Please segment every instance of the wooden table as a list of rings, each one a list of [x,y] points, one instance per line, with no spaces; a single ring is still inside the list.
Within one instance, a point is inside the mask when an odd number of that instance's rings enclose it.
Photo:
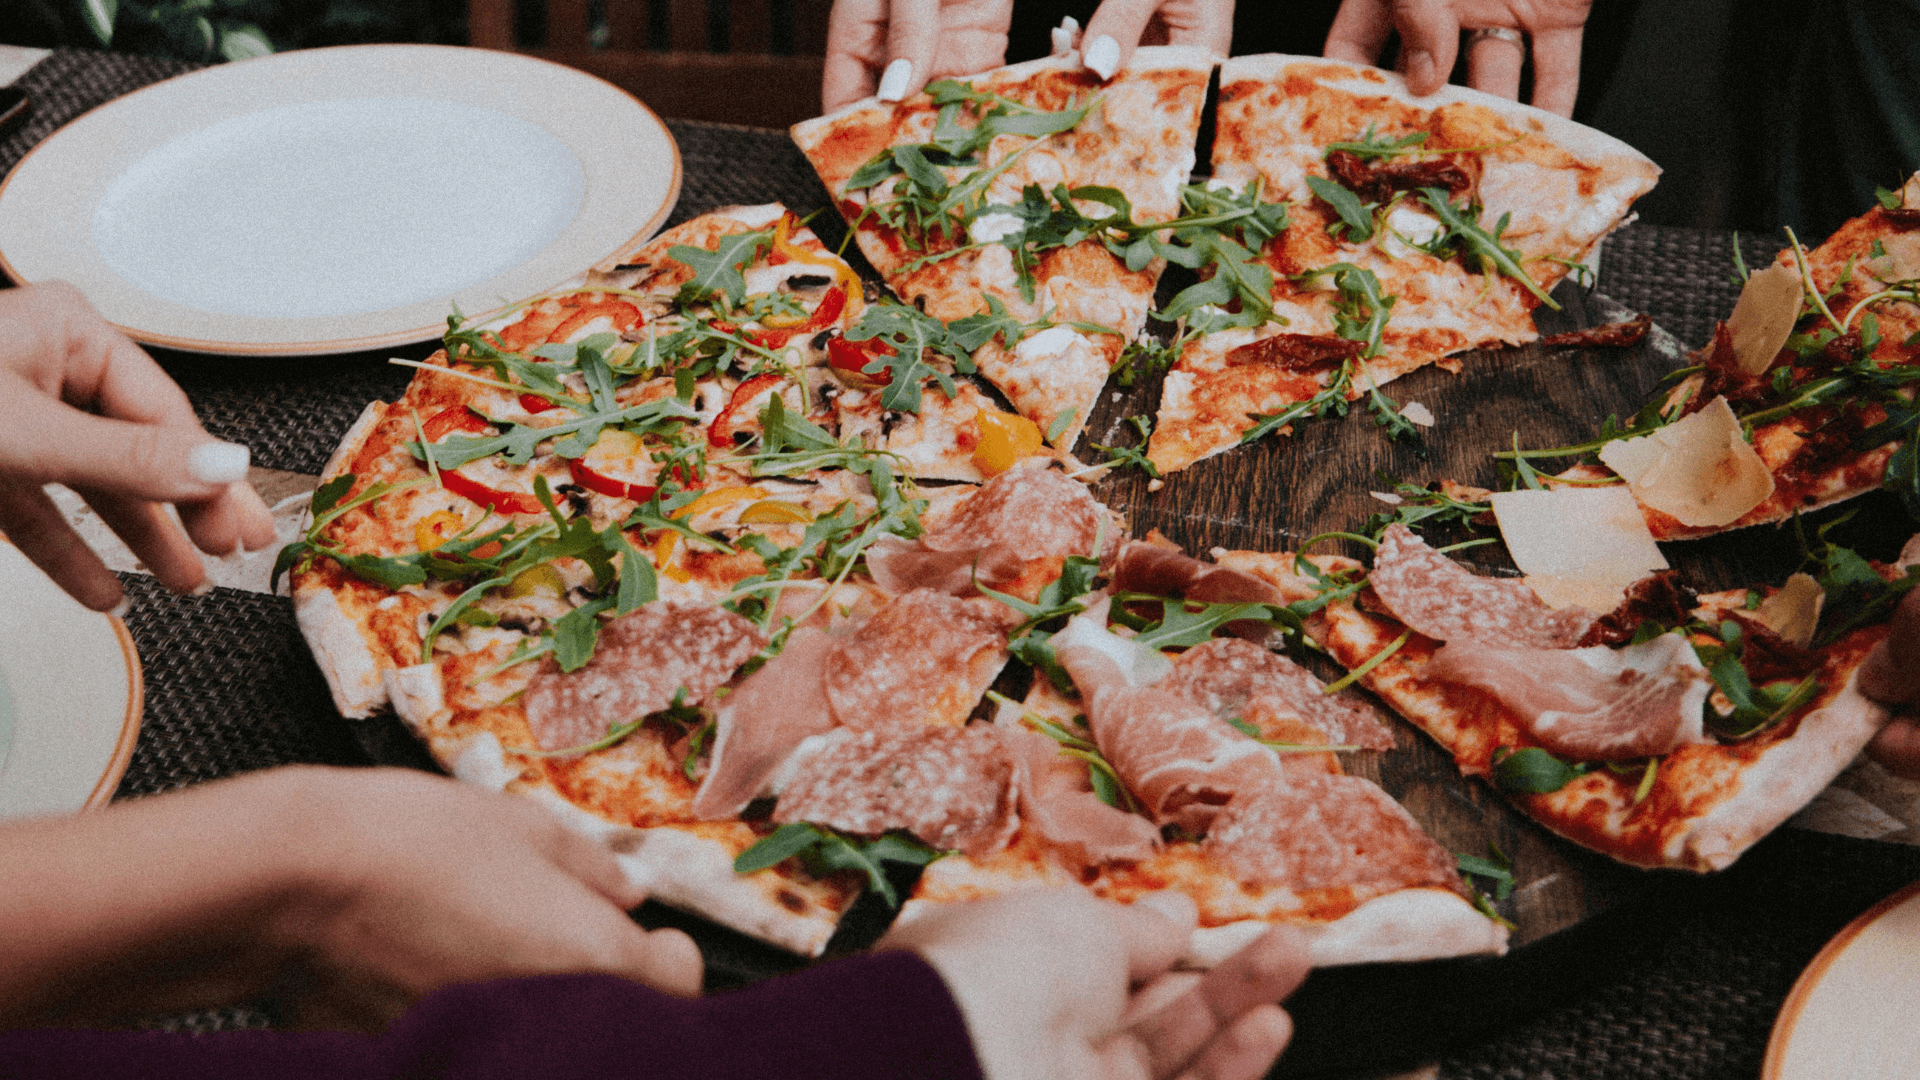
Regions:
[[[1848,919],[1920,874],[1920,849],[1785,828],[1715,878],[1632,872],[1562,843],[1522,820],[1486,786],[1461,780],[1444,754],[1402,724],[1400,750],[1351,762],[1403,800],[1454,851],[1478,851],[1491,839],[1513,857],[1523,887],[1507,907],[1519,928],[1509,957],[1317,972],[1293,1003],[1299,1034],[1279,1070],[1285,1075],[1349,1074],[1438,1058],[1442,1077],[1753,1077],[1776,1009],[1805,961]],[[1544,330],[1603,321],[1615,310],[1607,296],[1649,312],[1680,341],[1628,349],[1548,350],[1535,346],[1469,356],[1461,376],[1430,367],[1388,387],[1398,400],[1425,402],[1438,418],[1425,457],[1383,438],[1363,410],[1203,462],[1151,493],[1138,473],[1103,480],[1100,496],[1128,513],[1137,535],[1154,526],[1198,553],[1215,546],[1289,550],[1319,532],[1351,527],[1375,509],[1376,474],[1423,483],[1441,477],[1495,487],[1491,451],[1518,437],[1532,447],[1588,438],[1605,414],[1631,412],[1686,345],[1701,342],[1735,297],[1726,280],[1732,237],[1699,231],[1632,227],[1610,240],[1596,294],[1562,286],[1563,314],[1542,314]],[[148,695],[143,734],[120,794],[142,794],[290,761],[350,764],[422,757],[391,723],[342,721],[333,711],[283,598],[244,588],[218,588],[210,597],[172,597],[140,573],[123,574],[136,605],[129,622],[146,664]],[[384,364],[387,355],[237,361],[159,352],[215,435],[252,445],[263,479],[295,489],[312,478],[366,400],[397,397],[409,372]],[[782,133],[672,121],[687,173],[676,221],[725,203],[781,200],[803,211],[825,204],[825,194]],[[35,121],[0,146],[0,169],[82,109],[188,68],[185,64],[61,50],[23,77],[37,104]],[[1764,529],[1713,542],[1669,546],[1668,557],[1703,589],[1784,576],[1794,558],[1790,534]],[[1134,442],[1124,417],[1153,409],[1152,380],[1101,403],[1086,442]],[[1890,500],[1870,499],[1851,532],[1872,554],[1887,557],[1906,533]],[[186,1022],[215,1027],[272,1018],[268,1012],[207,1015]],[[1504,570],[1497,547],[1471,553],[1483,571]],[[392,352],[417,359],[431,343]]]

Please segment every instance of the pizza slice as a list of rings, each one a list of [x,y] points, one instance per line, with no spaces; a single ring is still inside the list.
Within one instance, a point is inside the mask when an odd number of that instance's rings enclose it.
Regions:
[[[1453,754],[1463,773],[1488,779],[1522,811],[1563,837],[1635,866],[1719,870],[1808,802],[1853,760],[1887,718],[1887,711],[1859,694],[1854,677],[1901,593],[1919,578],[1900,567],[1875,566],[1871,580],[1831,569],[1866,564],[1829,546],[1821,580],[1801,575],[1785,584],[1694,597],[1668,572],[1644,578],[1610,611],[1597,613],[1578,604],[1553,605],[1521,580],[1475,576],[1396,523],[1385,531],[1363,589],[1324,605],[1307,630],[1365,686]]]
[[[1619,479],[1634,493],[1656,540],[1690,539],[1753,525],[1773,523],[1883,487],[1898,493],[1912,514],[1920,518],[1920,468],[1912,439],[1920,414],[1912,405],[1920,379],[1920,174],[1808,252],[1795,239],[1771,266],[1750,275],[1735,309],[1691,360],[1697,368],[1622,426],[1611,425],[1601,440],[1575,447],[1524,452],[1528,459],[1594,455],[1560,477],[1583,483]]]
[[[793,136],[816,170],[869,260],[903,301],[944,322],[985,315],[1040,332],[995,335],[977,344],[977,369],[1057,448],[1072,447],[1121,351],[1143,327],[1162,263],[1147,241],[1155,225],[1182,215],[1181,188],[1188,180],[1212,59],[1197,48],[1150,47],[1137,50],[1129,66],[1104,85],[1069,57],[1053,57],[930,85],[925,92],[898,104],[870,99],[795,126]]]
[[[1264,638],[1270,607],[1315,600],[1313,579],[1295,572],[1291,556],[1243,555],[1240,567],[1202,563],[1159,541],[1131,542],[1118,554],[1106,595],[1046,640],[1059,676],[1040,670],[1024,703],[1003,700],[993,727],[1017,751],[1020,828],[1006,848],[947,857],[928,866],[901,917],[912,920],[943,904],[1019,889],[1077,881],[1121,903],[1167,888],[1188,893],[1201,911],[1185,962],[1209,967],[1279,922],[1306,931],[1317,965],[1409,960],[1503,950],[1506,929],[1481,913],[1449,854],[1378,786],[1343,773],[1332,749],[1391,749],[1394,739],[1369,706],[1350,693],[1332,694],[1306,671],[1239,634]],[[1340,560],[1318,560],[1315,574],[1342,572]],[[1142,622],[1140,612],[1158,603],[1160,619]],[[1237,636],[1208,636],[1230,626]]]
[[[1186,319],[1180,355],[1166,377],[1148,457],[1163,474],[1365,396],[1384,424],[1408,425],[1376,388],[1406,373],[1464,351],[1527,342],[1538,337],[1531,316],[1557,282],[1592,257],[1604,235],[1625,222],[1631,202],[1652,187],[1659,169],[1622,142],[1552,114],[1456,86],[1416,99],[1394,73],[1315,58],[1269,55],[1231,58],[1223,66],[1210,187],[1287,202],[1285,229],[1238,261],[1206,271],[1218,287],[1168,311]]]

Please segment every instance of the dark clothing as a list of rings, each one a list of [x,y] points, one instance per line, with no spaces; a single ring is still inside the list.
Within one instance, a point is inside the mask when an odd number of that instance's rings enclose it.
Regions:
[[[333,1032],[240,1031],[212,1035],[61,1030],[0,1032],[0,1076],[22,1080],[213,1080],[267,1078],[526,1080],[530,1078],[657,1080],[982,1080],[963,1020],[939,975],[913,953],[893,952],[838,961],[738,990],[689,1001],[666,996],[610,975],[551,976],[445,988],[424,998],[380,1037]]]

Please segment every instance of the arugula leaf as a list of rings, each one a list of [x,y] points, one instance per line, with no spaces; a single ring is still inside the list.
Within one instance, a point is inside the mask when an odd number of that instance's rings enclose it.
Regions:
[[[1568,764],[1540,747],[1511,748],[1502,746],[1494,752],[1492,760],[1492,780],[1501,790],[1521,794],[1545,794],[1559,790],[1592,768],[1591,764]]]
[[[439,469],[449,469],[498,453],[514,466],[530,463],[540,442],[581,432],[581,438],[556,443],[555,452],[563,456],[578,457],[586,452],[603,427],[618,423],[629,430],[654,428],[672,422],[698,419],[698,415],[689,405],[673,397],[603,413],[593,413],[543,428],[506,421],[493,423],[506,430],[498,436],[473,436],[457,434],[423,448],[419,441],[403,444],[415,457],[424,461],[430,458]]]
[[[1499,238],[1505,227],[1505,216],[1491,233],[1478,222],[1480,210],[1476,204],[1464,212],[1451,204],[1448,193],[1444,189],[1422,188],[1419,196],[1447,229],[1423,247],[1434,254],[1457,247],[1476,260],[1519,283],[1550,309],[1560,310],[1560,306],[1547,295],[1521,265],[1519,252],[1500,245]]]
[[[1418,130],[1395,139],[1387,139],[1376,134],[1376,126],[1370,123],[1360,139],[1352,141],[1338,141],[1327,144],[1326,151],[1346,151],[1365,161],[1409,154],[1424,153],[1423,145],[1429,136],[1428,132]]]
[[[1145,414],[1138,414],[1126,418],[1126,422],[1134,427],[1139,435],[1140,443],[1130,447],[1111,446],[1102,444],[1092,444],[1092,448],[1109,455],[1098,464],[1117,468],[1130,466],[1139,468],[1153,479],[1161,479],[1158,469],[1147,456],[1148,444],[1152,429],[1152,420]]]
[[[1146,594],[1120,593],[1114,597],[1115,621],[1127,626],[1138,622],[1134,643],[1151,649],[1182,648],[1197,645],[1211,638],[1213,632],[1231,622],[1254,620],[1277,626],[1277,617],[1267,604],[1224,602],[1203,603],[1153,596]],[[1158,601],[1163,614],[1159,620],[1142,621],[1124,612],[1124,605],[1139,601]]]
[[[681,286],[675,301],[683,305],[724,300],[727,306],[739,305],[745,297],[746,287],[742,269],[756,260],[772,244],[773,228],[750,232],[731,234],[721,238],[716,248],[712,250],[685,245],[675,245],[669,248],[667,256],[695,270],[693,278]]]
[[[588,602],[573,609],[554,622],[552,632],[555,657],[563,673],[574,671],[584,666],[592,657],[600,626],[597,616],[602,612],[614,607],[616,602],[615,598],[600,598]]]
[[[1394,524],[1402,524],[1417,531],[1423,524],[1465,526],[1476,531],[1482,528],[1478,520],[1480,516],[1491,512],[1491,504],[1463,501],[1447,495],[1436,485],[1424,487],[1405,481],[1393,482],[1383,475],[1379,477],[1390,484],[1389,493],[1400,499],[1391,510],[1377,512],[1368,517],[1361,527],[1362,532],[1376,541],[1382,538],[1387,528]]]
[[[1310,175],[1305,178],[1309,188],[1337,214],[1339,221],[1328,227],[1328,233],[1338,236],[1343,231],[1352,243],[1363,243],[1373,238],[1374,230],[1373,214],[1369,204],[1363,204],[1358,196],[1341,184],[1325,178]]]
[[[1504,901],[1513,892],[1516,882],[1511,861],[1498,846],[1490,841],[1487,846],[1488,856],[1484,857],[1456,853],[1457,866],[1461,874],[1484,878],[1494,887],[1494,901]]]
[[[822,874],[840,870],[856,870],[866,875],[869,886],[892,907],[898,907],[901,899],[884,871],[884,862],[912,866],[924,866],[947,854],[905,834],[889,833],[868,841],[846,836],[832,829],[809,823],[788,823],[742,852],[733,863],[736,874],[754,873],[798,855],[813,873]]]

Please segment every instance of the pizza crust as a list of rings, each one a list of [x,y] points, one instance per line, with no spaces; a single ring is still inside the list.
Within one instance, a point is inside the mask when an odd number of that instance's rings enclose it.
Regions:
[[[1468,901],[1447,889],[1413,888],[1386,894],[1367,901],[1345,916],[1325,923],[1293,924],[1306,938],[1312,966],[1323,967],[1382,962],[1404,962],[1480,954],[1503,955],[1507,950],[1508,931],[1475,909]],[[1252,942],[1275,924],[1257,920],[1245,920],[1216,927],[1196,927],[1181,965],[1210,969]]]
[[[1667,854],[1670,864],[1696,870],[1723,870],[1745,850],[1806,805],[1854,760],[1891,716],[1890,711],[1859,692],[1857,667],[1840,692],[1827,704],[1801,718],[1794,736],[1769,747],[1740,775],[1739,789],[1702,816],[1692,828],[1672,840]]]
[[[332,591],[317,583],[296,589],[293,597],[296,622],[312,653],[338,711],[345,718],[364,719],[383,709],[389,703],[380,667],[357,622],[346,615]]]

